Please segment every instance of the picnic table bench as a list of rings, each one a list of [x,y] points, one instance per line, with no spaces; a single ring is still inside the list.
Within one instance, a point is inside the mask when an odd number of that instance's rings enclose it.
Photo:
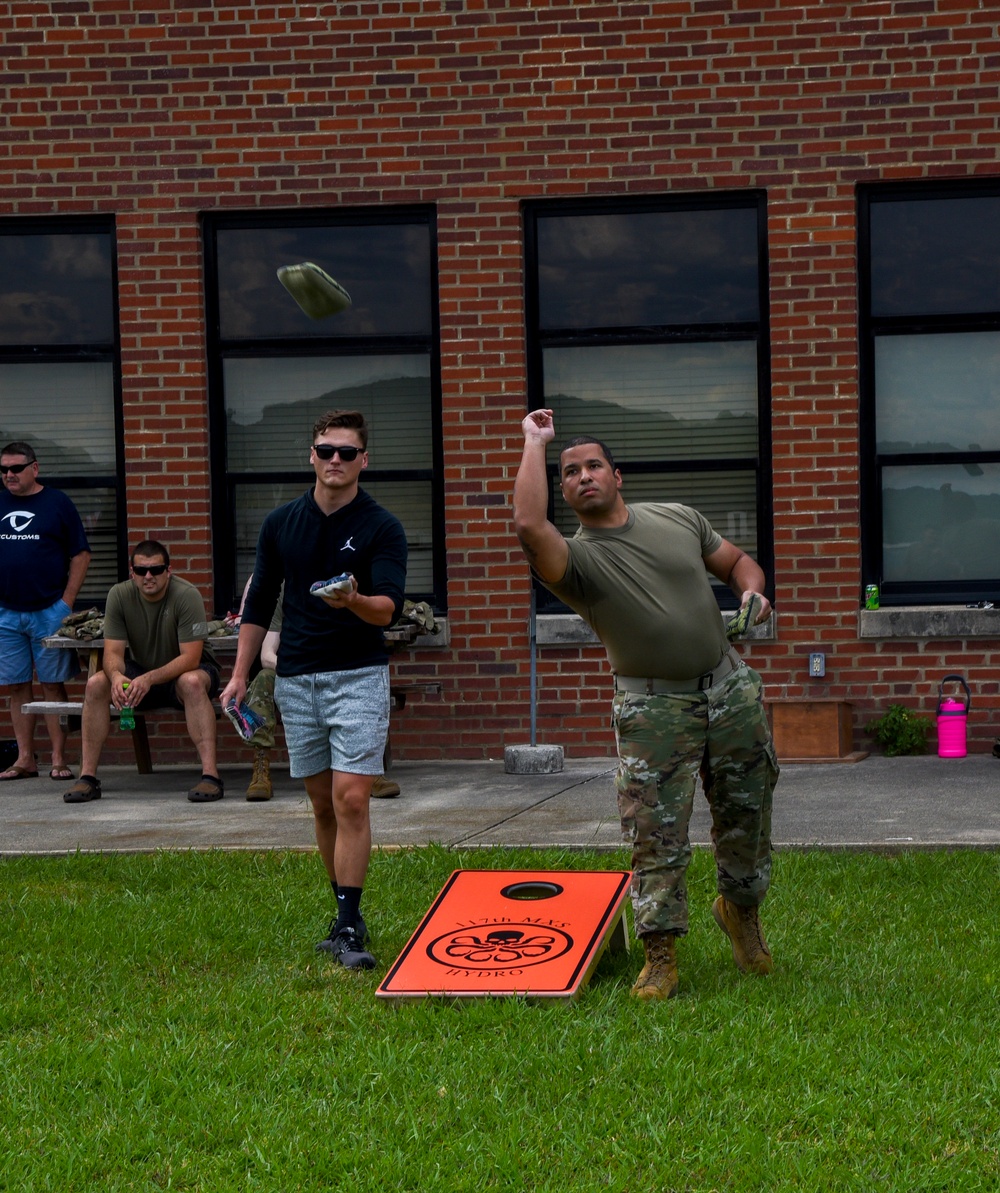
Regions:
[[[83,701],[48,701],[40,700],[21,704],[22,714],[57,715],[70,732],[80,728],[83,709]],[[79,653],[87,655],[87,677],[92,676],[100,666],[104,640],[100,638],[85,640],[56,635],[43,639],[46,647],[54,649],[76,649]],[[155,713],[169,710],[158,709],[145,713],[137,708],[134,712],[134,728],[131,733],[138,774],[152,774],[153,768],[146,719]],[[440,693],[441,683],[429,682],[424,684],[390,685],[390,701],[392,710],[404,709],[408,693],[417,692]],[[384,631],[384,638],[391,654],[411,644],[420,633],[420,626],[393,627]],[[213,650],[222,656],[235,655],[239,634],[212,636],[208,640]],[[391,757],[389,742],[387,738],[384,763],[387,768]],[[112,718],[119,718],[119,711],[112,705],[110,711]]]

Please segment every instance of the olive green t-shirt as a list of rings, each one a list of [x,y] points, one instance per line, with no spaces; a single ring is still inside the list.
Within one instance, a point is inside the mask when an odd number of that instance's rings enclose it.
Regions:
[[[613,671],[622,676],[689,680],[713,670],[729,648],[703,557],[716,551],[724,541],[700,512],[680,504],[629,504],[627,524],[611,529],[580,528],[568,542],[569,562],[563,579],[545,586],[588,622],[605,645]]]
[[[132,660],[144,671],[150,671],[166,665],[178,657],[180,644],[206,639],[207,622],[204,602],[198,590],[186,580],[172,575],[162,601],[152,602],[145,600],[132,580],[116,584],[109,592],[106,605],[104,628],[105,639],[126,640]],[[205,641],[201,662],[219,665],[209,645]]]

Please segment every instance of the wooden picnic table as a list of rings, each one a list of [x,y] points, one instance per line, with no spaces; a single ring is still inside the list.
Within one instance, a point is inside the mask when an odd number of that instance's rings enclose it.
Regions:
[[[60,635],[53,635],[43,639],[44,645],[49,648],[58,649],[73,649],[88,656],[87,678],[93,675],[101,664],[101,655],[104,645],[104,638],[83,639],[73,638]],[[409,625],[392,627],[383,631],[383,638],[391,654],[404,647],[412,644],[420,632],[420,627],[415,623]],[[209,635],[205,640],[213,650],[223,654],[235,654],[239,638],[238,633],[222,635]]]

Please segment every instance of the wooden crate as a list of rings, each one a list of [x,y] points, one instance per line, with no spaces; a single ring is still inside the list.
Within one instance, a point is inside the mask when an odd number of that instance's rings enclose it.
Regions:
[[[853,750],[852,704],[835,698],[789,698],[770,701],[771,720],[776,752],[780,762],[855,762],[867,757],[867,752]]]

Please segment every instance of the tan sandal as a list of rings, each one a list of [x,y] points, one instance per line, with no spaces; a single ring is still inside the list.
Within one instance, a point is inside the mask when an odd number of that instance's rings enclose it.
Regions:
[[[214,776],[202,775],[199,781],[187,794],[188,800],[192,802],[214,802],[220,800],[224,797],[224,789],[222,780]]]
[[[64,803],[83,803],[102,798],[101,784],[99,780],[81,776],[63,796]]]

